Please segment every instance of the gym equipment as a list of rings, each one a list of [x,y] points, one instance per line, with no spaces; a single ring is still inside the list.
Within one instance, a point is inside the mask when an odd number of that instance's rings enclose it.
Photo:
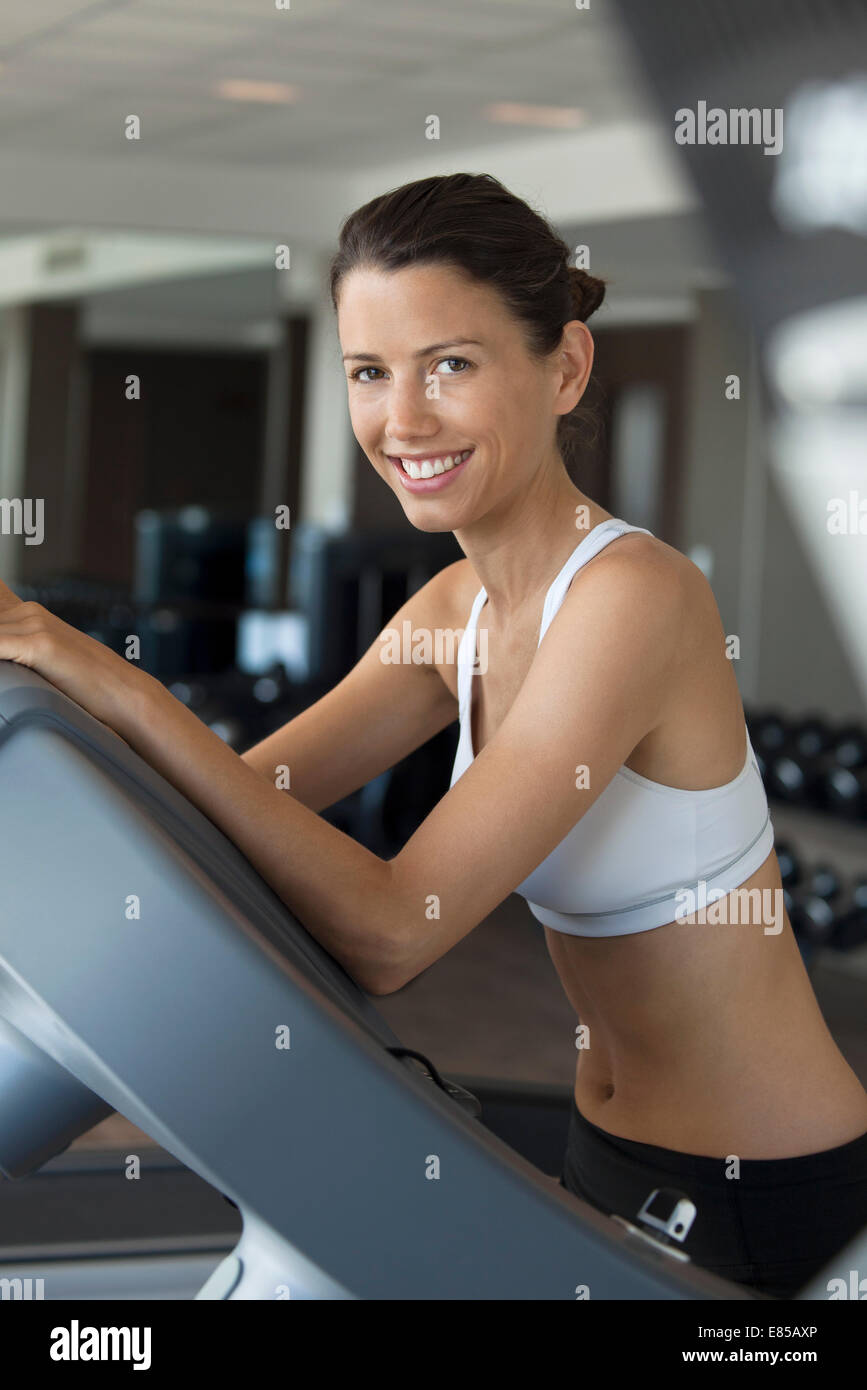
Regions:
[[[833,731],[821,716],[815,715],[804,718],[795,726],[791,739],[791,743],[796,752],[805,759],[813,759],[831,747],[834,741]]]
[[[334,533],[314,523],[302,523],[293,529],[289,579],[290,605],[304,612],[308,621],[308,672],[312,678],[335,683],[344,677],[407,598],[446,565],[464,557],[452,533],[421,533],[408,530],[380,532]]]
[[[767,785],[769,764],[787,744],[789,735],[789,726],[783,717],[776,711],[762,712],[745,710],[745,719],[762,781]]]
[[[779,840],[774,845],[781,877],[781,882],[784,888],[790,888],[799,882],[802,876],[802,866],[799,858],[791,845],[787,841]]]
[[[826,770],[823,782],[823,797],[825,805],[831,811],[852,820],[867,820],[867,763],[863,766],[849,766],[837,764]]]
[[[807,887],[810,893],[821,898],[830,903],[839,898],[842,890],[841,880],[836,870],[828,864],[822,863],[814,865],[809,878]]]
[[[315,942],[227,839],[120,739],[33,672],[2,661],[0,668],[0,784],[16,794],[0,796],[0,1172],[17,1179],[33,1172],[114,1107],[237,1207],[244,1227],[239,1243],[198,1296],[240,1299],[303,1298],[572,1298],[586,1284],[594,1298],[757,1298],[687,1262],[670,1229],[661,1233],[634,1213],[630,1230],[564,1192],[483,1126],[475,1098],[407,1051],[344,970]],[[658,1200],[673,1212],[682,1193],[661,1193]],[[82,1274],[93,1288],[93,1259]]]
[[[838,912],[834,931],[830,944],[835,949],[843,951],[854,949],[867,944],[867,877],[859,877],[851,883],[845,900]]]
[[[785,752],[773,759],[768,772],[767,783],[769,792],[783,799],[858,819],[867,805],[867,769],[847,763],[844,759],[857,751],[857,744],[848,739],[834,740],[814,758],[794,750]]]
[[[784,742],[777,747],[770,758],[767,776],[767,786],[770,794],[795,803],[821,803],[821,765],[825,762],[834,762],[834,756],[822,758],[834,744],[834,732],[819,715],[805,717],[790,728]]]
[[[141,665],[157,678],[165,681],[191,675],[221,672],[233,664],[236,653],[239,610],[197,599],[179,603],[161,603],[133,600],[125,589],[95,581],[60,576],[44,582],[16,585],[16,592],[21,599],[39,602],[64,621],[91,636],[119,654],[127,656],[127,639],[132,633],[141,639]]]
[[[752,743],[756,752],[760,751],[766,756],[776,754],[788,743],[790,729],[789,724],[779,712],[768,711],[764,713],[751,712],[747,714],[746,719]]]
[[[831,939],[835,925],[835,914],[831,903],[825,898],[815,893],[808,892],[800,893],[795,889],[790,895],[787,907],[793,930],[797,938],[803,938],[814,946],[826,945]]]
[[[807,871],[788,842],[780,841],[775,846],[782,881],[785,906],[805,964],[809,971],[814,962],[816,948],[822,946],[837,950],[851,950],[867,942],[867,878],[862,877],[846,883],[833,866],[819,862]]]
[[[248,539],[248,522],[244,520],[218,518],[203,506],[189,506],[169,511],[142,510],[135,515],[134,601],[147,604],[182,604],[189,600],[242,607],[246,597],[246,558]]]
[[[367,785],[320,812],[323,817],[377,854],[390,857],[396,854],[448,788],[458,737],[458,727],[453,723]],[[321,682],[290,682],[283,667],[276,664],[266,672],[253,675],[233,668],[221,674],[197,676],[168,683],[168,690],[238,753],[243,753],[296,716],[328,692],[329,687]]]
[[[292,684],[282,667],[276,665],[266,672],[256,674],[246,673],[234,667],[220,673],[194,676],[189,679],[166,683],[170,692],[237,751],[242,752],[271,733],[325,693],[322,689]]]
[[[107,1287],[113,1298],[147,1299],[152,1289],[161,1298],[192,1300],[217,1266],[235,1248],[243,1228],[237,1207],[160,1147],[136,1146],[141,1165],[139,1181],[117,1181],[128,1165],[129,1148],[75,1148],[50,1160],[24,1182],[0,1182],[0,1264],[38,1262],[45,1277],[45,1297],[83,1296],[82,1262],[90,1258],[94,1294]],[[505,1081],[476,1075],[461,1075],[454,1080],[480,1099],[487,1128],[547,1174],[558,1172],[566,1145],[572,1094],[571,1085]]]
[[[778,711],[748,712],[747,723],[762,778],[771,797],[857,820],[867,819],[867,731],[861,726],[850,723],[835,730],[819,715],[807,716],[796,722],[787,721]]]

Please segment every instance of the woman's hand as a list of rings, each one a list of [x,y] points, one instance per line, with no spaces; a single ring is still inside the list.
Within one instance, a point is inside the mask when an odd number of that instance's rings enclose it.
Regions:
[[[142,670],[126,661],[103,644],[72,627],[37,603],[22,601],[0,580],[0,660],[9,660],[37,672],[96,718],[118,732],[123,714],[133,700],[145,676]]]

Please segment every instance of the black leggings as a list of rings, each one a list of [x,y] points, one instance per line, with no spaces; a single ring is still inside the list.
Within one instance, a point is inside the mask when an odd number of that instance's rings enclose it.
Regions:
[[[680,1248],[699,1266],[731,1281],[741,1283],[775,1298],[790,1298],[867,1224],[867,1133],[841,1146],[801,1156],[767,1160],[740,1160],[740,1178],[726,1178],[726,1159],[679,1152],[620,1138],[594,1125],[582,1115],[573,1097],[566,1153],[560,1183],[569,1191],[608,1215],[618,1214],[640,1226],[636,1215],[654,1187],[675,1188],[685,1193],[698,1208],[692,1227]]]

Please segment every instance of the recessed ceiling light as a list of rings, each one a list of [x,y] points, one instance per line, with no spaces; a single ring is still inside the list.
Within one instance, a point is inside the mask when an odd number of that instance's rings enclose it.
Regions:
[[[586,112],[581,108],[560,107],[508,102],[491,103],[484,108],[484,113],[489,121],[508,124],[540,126],[549,128],[572,129],[584,124],[587,118]]]
[[[299,100],[300,90],[292,85],[276,82],[239,79],[225,79],[218,83],[216,89],[217,95],[224,99],[242,102],[257,102],[269,104],[289,104]]]

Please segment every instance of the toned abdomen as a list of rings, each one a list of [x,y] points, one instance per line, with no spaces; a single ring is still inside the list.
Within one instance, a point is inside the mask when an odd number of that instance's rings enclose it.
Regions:
[[[764,933],[762,923],[671,923],[648,932],[612,938],[577,938],[546,930],[549,951],[565,991],[587,1033],[579,1036],[590,1045],[577,1051],[575,1100],[587,1120],[623,1138],[689,1153],[764,1158],[795,1156],[843,1144],[867,1131],[867,1093],[835,1045],[820,1012],[786,915],[778,932]],[[780,885],[774,854],[743,887]]]

